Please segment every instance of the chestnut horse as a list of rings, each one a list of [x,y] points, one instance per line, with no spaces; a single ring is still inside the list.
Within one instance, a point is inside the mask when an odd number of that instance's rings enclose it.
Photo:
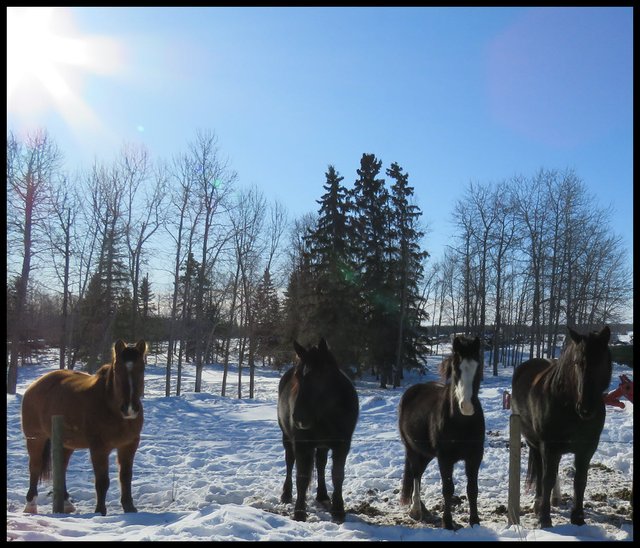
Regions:
[[[444,502],[442,527],[453,530],[452,503],[454,491],[453,473],[455,462],[464,461],[467,480],[467,494],[469,506],[469,524],[473,526],[480,523],[477,506],[478,486],[478,474],[484,452],[485,426],[483,411],[478,396],[482,375],[480,339],[457,336],[453,342],[453,353],[440,364],[440,373],[449,383],[428,382],[411,385],[402,395],[399,406],[399,430],[405,449],[405,461],[400,501],[403,506],[411,502],[410,517],[421,521],[426,510],[420,498],[421,479],[427,465],[436,457],[439,466]]]
[[[344,522],[345,514],[342,492],[346,459],[349,452],[353,433],[358,419],[359,405],[356,389],[346,374],[340,369],[325,340],[321,339],[318,345],[307,350],[294,341],[294,347],[300,362],[284,374],[279,383],[277,412],[279,425],[282,431],[286,465],[286,476],[280,502],[289,503],[292,499],[292,470],[295,462],[297,495],[293,518],[298,521],[306,521],[306,493],[309,486],[313,469],[314,457],[317,471],[317,501],[326,506],[330,505],[332,519],[337,522]],[[330,502],[325,481],[325,470],[329,448],[332,453],[332,470],[333,494]]]
[[[64,486],[64,512],[69,513],[75,510],[70,501],[66,486],[66,470],[73,450],[89,448],[94,473],[97,502],[95,512],[106,516],[105,500],[110,481],[108,473],[110,452],[115,448],[117,452],[122,506],[125,512],[136,512],[131,495],[132,468],[143,424],[143,410],[140,398],[143,394],[146,344],[143,339],[133,346],[119,340],[113,346],[111,363],[103,365],[94,375],[72,370],[57,370],[49,372],[32,383],[25,391],[22,402],[22,425],[29,457],[30,482],[24,512],[37,514],[37,486],[39,481],[50,478],[50,471],[52,416],[62,415],[64,428],[63,440]]]
[[[571,524],[580,525],[585,524],[583,502],[590,461],[598,446],[606,415],[603,393],[609,388],[612,372],[612,360],[609,348],[610,330],[606,325],[601,331],[581,334],[568,327],[570,338],[560,357],[552,360],[533,358],[516,367],[512,379],[512,412],[519,415],[523,435],[529,448],[529,460],[527,478],[527,485],[535,484],[534,512],[538,515],[540,528],[552,527],[552,522],[550,514],[551,492],[556,482],[560,460],[563,454],[573,453],[575,470],[573,507],[570,517]]]

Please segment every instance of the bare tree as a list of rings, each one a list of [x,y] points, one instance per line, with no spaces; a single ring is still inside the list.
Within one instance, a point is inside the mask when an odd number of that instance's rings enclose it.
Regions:
[[[141,267],[145,260],[145,247],[150,239],[162,225],[167,184],[167,175],[165,170],[160,164],[153,175],[148,152],[145,147],[138,147],[131,145],[124,145],[119,160],[120,168],[124,184],[124,200],[123,209],[124,233],[128,254],[128,265],[132,294],[130,327],[132,340],[138,340],[139,336],[137,325],[139,306],[140,272]]]
[[[45,227],[51,250],[50,261],[59,283],[62,296],[62,320],[59,344],[59,368],[64,369],[67,364],[72,368],[72,362],[67,359],[67,348],[71,346],[71,331],[70,327],[71,303],[71,273],[73,255],[77,252],[75,241],[79,205],[79,201],[76,191],[71,185],[68,176],[63,176],[52,190],[49,215]]]
[[[23,317],[27,300],[27,290],[32,269],[32,262],[42,234],[43,218],[46,208],[50,183],[60,166],[62,157],[58,148],[46,131],[38,131],[27,136],[24,143],[19,142],[12,133],[9,134],[7,146],[7,169],[8,205],[12,212],[10,219],[13,223],[12,232],[18,235],[21,243],[18,249],[8,249],[18,257],[21,257],[21,267],[15,286],[14,315],[9,325],[11,333],[11,350],[7,381],[7,394],[16,394],[19,348],[22,341]]]
[[[196,371],[195,392],[201,391],[204,345],[204,297],[206,286],[207,272],[212,270],[217,256],[230,237],[228,226],[221,224],[216,227],[215,222],[216,217],[227,212],[225,202],[232,189],[232,185],[237,178],[237,174],[229,168],[227,161],[222,159],[219,152],[215,133],[198,131],[195,142],[190,145],[193,172],[197,195],[203,206],[202,227],[201,258],[197,281],[196,294],[196,336],[195,340],[196,348]]]

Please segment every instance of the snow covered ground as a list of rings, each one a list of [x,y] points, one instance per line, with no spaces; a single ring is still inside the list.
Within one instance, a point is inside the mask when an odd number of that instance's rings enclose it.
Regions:
[[[633,520],[630,500],[633,472],[633,405],[624,399],[625,408],[608,407],[605,428],[590,470],[585,499],[586,526],[570,525],[569,518],[572,497],[572,455],[564,455],[561,465],[563,504],[552,510],[553,528],[537,530],[532,509],[532,494],[524,491],[527,450],[522,451],[521,525],[507,526],[509,411],[502,409],[502,392],[510,389],[512,369],[502,367],[497,378],[485,373],[480,395],[485,415],[487,433],[484,458],[479,475],[479,500],[480,526],[469,528],[463,463],[455,464],[454,481],[459,503],[454,508],[454,521],[464,527],[454,532],[439,528],[442,504],[440,476],[435,460],[428,466],[423,478],[422,499],[435,518],[417,524],[398,503],[404,455],[397,427],[397,406],[404,389],[412,383],[436,379],[437,356],[430,358],[427,375],[406,375],[402,388],[381,390],[373,378],[356,380],[361,412],[347,462],[344,495],[347,517],[343,524],[332,523],[329,512],[315,503],[315,483],[307,498],[309,515],[305,524],[291,520],[292,504],[279,503],[285,473],[284,452],[276,416],[277,386],[281,373],[257,367],[255,397],[237,399],[237,368],[231,368],[226,397],[220,397],[222,366],[215,364],[204,367],[202,393],[193,393],[195,368],[186,365],[181,396],[164,397],[164,357],[149,354],[144,397],[145,423],[134,465],[132,491],[138,514],[124,514],[119,503],[120,495],[114,451],[111,456],[111,483],[107,496],[107,516],[95,514],[94,478],[87,449],[73,453],[66,482],[77,511],[72,515],[52,514],[51,483],[39,487],[39,515],[22,514],[28,487],[27,455],[20,425],[20,404],[25,388],[39,376],[56,368],[54,350],[31,365],[19,368],[18,395],[7,395],[7,540],[46,541],[126,540],[131,541],[191,540],[332,541],[484,541],[633,540]],[[615,363],[611,389],[617,388],[622,373],[632,378],[633,370]],[[248,373],[243,369],[243,392],[248,393]],[[331,491],[330,458],[326,482]]]

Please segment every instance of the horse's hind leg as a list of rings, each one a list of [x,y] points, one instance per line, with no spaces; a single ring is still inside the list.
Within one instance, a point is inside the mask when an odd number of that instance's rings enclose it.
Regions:
[[[293,446],[291,442],[287,437],[283,435],[283,445],[285,449],[286,476],[284,482],[282,494],[280,499],[282,503],[290,503],[292,500],[292,473],[295,457]]]
[[[556,482],[561,454],[547,449],[543,452],[542,463],[542,491],[540,499],[539,514],[540,528],[548,528],[552,526],[552,522],[550,513],[551,507],[550,501],[552,491]]]
[[[579,452],[575,454],[574,464],[576,472],[574,478],[574,503],[570,518],[572,524],[577,525],[585,525],[583,505],[584,496],[587,480],[589,465],[593,452],[581,453]]]
[[[403,490],[408,482],[407,478],[411,477],[412,486],[407,488],[411,494],[411,507],[409,513],[410,517],[418,521],[422,520],[424,514],[426,514],[426,508],[422,502],[420,497],[421,485],[421,479],[427,465],[432,459],[424,456],[412,450],[407,450],[407,456],[405,462],[405,478],[403,481]]]
[[[37,514],[37,499],[38,491],[37,489],[41,476],[47,476],[49,453],[49,441],[47,438],[27,437],[26,444],[29,457],[29,488],[26,497],[26,504],[23,512]]]
[[[408,456],[405,456],[404,470],[403,475],[400,502],[401,505],[407,505],[411,502],[411,498],[413,486],[413,476],[411,467]]]
[[[328,448],[317,448],[315,458],[316,462],[317,480],[317,493],[316,500],[323,504],[330,504],[330,498],[329,498],[326,486],[325,473],[326,464],[328,459]]]
[[[69,498],[69,494],[67,490],[66,480],[67,470],[70,458],[74,450],[72,449],[64,448],[63,462],[64,478],[64,502],[63,513],[71,513],[75,511],[75,506],[70,502]]]
[[[138,446],[139,440],[137,439],[125,447],[118,448],[117,453],[119,468],[119,478],[121,494],[121,504],[125,513],[129,513],[138,512],[133,502],[131,488],[134,457]]]

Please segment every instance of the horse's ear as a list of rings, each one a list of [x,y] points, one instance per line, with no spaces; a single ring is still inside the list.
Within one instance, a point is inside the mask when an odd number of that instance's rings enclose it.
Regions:
[[[572,327],[567,326],[568,331],[572,340],[576,343],[578,343],[582,340],[582,336],[577,332],[571,328]]]
[[[146,355],[148,348],[146,342],[142,339],[136,344],[136,348],[140,354],[144,357]]]
[[[118,355],[126,348],[126,344],[122,339],[118,339],[114,344],[114,348],[116,355]]]
[[[598,336],[604,344],[608,344],[608,343],[610,339],[610,334],[611,334],[609,326],[605,326],[600,332]]]
[[[480,339],[478,335],[474,338],[473,345],[473,349],[479,352],[481,347],[480,343]]]
[[[452,348],[454,352],[460,352],[461,342],[458,336],[457,335],[454,339]]]
[[[293,344],[294,348],[297,355],[303,361],[306,355],[306,350],[295,340],[294,339]]]
[[[329,351],[328,346],[326,340],[322,336],[318,345],[318,349],[324,353],[328,352]]]

